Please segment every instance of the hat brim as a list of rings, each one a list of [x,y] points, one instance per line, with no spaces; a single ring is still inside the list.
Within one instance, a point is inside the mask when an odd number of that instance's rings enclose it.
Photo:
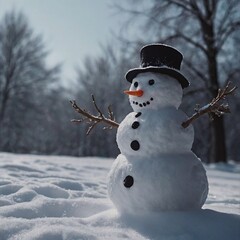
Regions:
[[[166,74],[174,78],[179,81],[183,89],[189,86],[189,81],[178,71],[174,69],[166,67],[154,67],[150,66],[152,67],[138,68],[130,69],[126,74],[125,76],[128,82],[129,81],[131,84],[133,79],[134,78],[138,75],[136,74],[147,72],[154,72],[159,73]]]

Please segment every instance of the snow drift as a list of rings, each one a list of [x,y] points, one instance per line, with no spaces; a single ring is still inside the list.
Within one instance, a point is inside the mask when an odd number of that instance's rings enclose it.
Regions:
[[[224,165],[224,164],[206,166],[210,189],[208,198],[203,210],[183,212],[164,212],[160,214],[128,215],[119,215],[107,196],[107,176],[113,161],[112,159],[92,158],[56,157],[28,155],[19,155],[0,153],[0,240],[33,239],[33,240],[60,239],[139,239],[169,239],[177,240],[228,239],[236,240],[240,238],[240,219],[239,198],[240,166],[233,164]]]

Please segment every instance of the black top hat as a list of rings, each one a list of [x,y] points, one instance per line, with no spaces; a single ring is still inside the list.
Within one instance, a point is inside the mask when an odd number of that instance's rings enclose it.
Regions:
[[[180,68],[183,57],[181,53],[176,49],[170,46],[162,44],[150,44],[152,45],[147,45],[142,48],[140,53],[141,59],[141,64],[139,68],[130,69],[126,74],[125,78],[126,76],[127,81],[132,82],[133,78],[135,78],[137,74],[145,72],[156,72],[166,74],[171,76],[178,80],[183,88],[188,87],[189,83],[187,79],[180,73]]]

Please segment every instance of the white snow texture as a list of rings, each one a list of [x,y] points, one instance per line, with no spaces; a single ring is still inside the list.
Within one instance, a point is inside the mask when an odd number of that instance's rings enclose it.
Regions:
[[[232,164],[224,165],[211,165],[206,168],[210,186],[210,192],[203,210],[179,212],[172,212],[152,213],[141,215],[119,214],[107,197],[107,176],[114,159],[93,158],[57,157],[29,155],[19,155],[0,153],[0,240],[104,240],[127,239],[136,240],[145,240],[149,239],[160,240],[224,240],[228,239],[239,240],[240,234],[240,207],[239,196],[240,166]]]
[[[137,160],[133,157],[128,159],[123,155],[119,155],[115,161],[110,173],[110,179],[108,184],[109,194],[111,199],[119,210],[121,212],[136,214],[141,213],[174,210],[188,210],[199,209],[204,203],[206,199],[208,190],[207,181],[204,168],[199,160],[191,151],[190,153],[178,155],[168,154],[160,155],[156,158],[138,158]],[[126,188],[123,184],[124,178],[127,176],[132,176],[134,180],[134,185],[130,188]]]
[[[128,114],[125,119],[121,122],[117,132],[117,142],[121,153],[115,161],[110,172],[108,188],[110,198],[116,206],[120,212],[129,213],[176,211],[199,209],[203,206],[208,194],[208,183],[205,170],[202,165],[201,161],[193,154],[191,150],[194,137],[193,127],[184,128],[180,125],[188,117],[182,111],[178,109],[182,98],[182,89],[180,83],[175,79],[164,74],[147,72],[138,74],[133,80],[130,89],[130,94],[141,93],[140,95],[129,95],[130,102],[135,112]]]
[[[134,111],[138,112],[143,110],[144,108],[157,110],[162,108],[169,107],[174,107],[176,110],[180,106],[182,99],[183,91],[181,86],[177,80],[165,74],[156,73],[148,72],[144,72],[146,73],[141,73],[136,76],[133,80],[129,90],[136,90],[140,89],[144,91],[144,95],[140,97],[130,96],[129,100],[132,107]],[[140,105],[150,100],[150,104],[145,107],[140,107]],[[154,80],[154,84],[149,85],[149,80]],[[133,104],[134,99],[139,104]],[[135,82],[138,82],[136,87]],[[150,99],[153,98],[153,101]]]
[[[128,156],[144,157],[147,158],[150,156],[156,157],[158,154],[165,153],[183,153],[191,151],[194,136],[193,127],[191,126],[184,129],[180,124],[186,119],[186,115],[180,110],[176,111],[173,107],[169,107],[157,111],[151,110],[141,110],[142,115],[136,118],[137,112],[132,112],[126,116],[124,120],[121,122],[117,132],[117,140],[118,146],[122,154]],[[130,146],[131,141],[138,140],[140,144],[140,148],[138,151],[134,151]],[[140,123],[138,129],[132,129],[132,124],[136,121]]]

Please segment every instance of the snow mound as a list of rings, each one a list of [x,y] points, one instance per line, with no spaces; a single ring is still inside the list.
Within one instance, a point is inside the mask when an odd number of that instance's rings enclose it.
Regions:
[[[12,240],[21,239],[28,240],[90,239],[134,239],[138,240],[147,239],[187,240],[218,239],[240,239],[240,194],[239,190],[240,174],[240,167],[235,164],[221,165],[211,165],[207,168],[210,190],[209,196],[203,210],[184,212],[167,212],[130,216],[132,215],[119,215],[107,196],[107,175],[113,162],[112,159],[93,158],[56,157],[28,155],[19,155],[0,153],[0,240]]]

